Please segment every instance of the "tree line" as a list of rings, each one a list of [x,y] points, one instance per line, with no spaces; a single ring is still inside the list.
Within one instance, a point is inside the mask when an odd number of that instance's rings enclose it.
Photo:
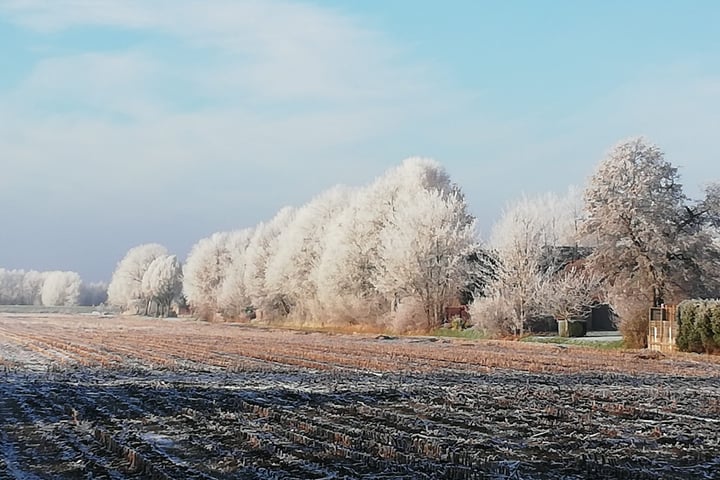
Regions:
[[[470,261],[471,254],[479,248],[473,216],[469,215],[464,195],[438,162],[412,157],[363,188],[335,187],[321,194],[302,207],[282,209],[271,219],[252,228],[212,234],[194,245],[183,267],[151,269],[154,264],[169,256],[160,245],[144,245],[131,250],[119,264],[109,287],[110,302],[126,307],[147,309],[149,304],[158,304],[161,294],[166,301],[182,292],[184,299],[195,314],[204,319],[250,317],[260,316],[266,319],[289,319],[300,322],[367,324],[383,327],[426,329],[439,325],[443,319],[445,306],[454,301],[477,264]]]
[[[486,240],[481,239],[463,193],[437,161],[411,157],[367,185],[357,188],[333,187],[299,208],[285,207],[272,218],[251,228],[213,234],[196,242],[183,264],[158,243],[133,247],[118,264],[108,288],[109,303],[136,313],[168,315],[173,305],[186,306],[198,317],[209,320],[261,317],[266,320],[288,320],[317,324],[350,324],[402,330],[428,330],[443,323],[446,306],[469,301],[473,324],[491,334],[523,334],[539,318],[569,319],[584,314],[592,305],[609,304],[618,316],[625,337],[641,342],[646,334],[647,307],[692,298],[720,297],[720,183],[708,183],[702,199],[689,199],[684,192],[678,172],[659,147],[640,137],[618,143],[600,162],[585,186],[564,192],[521,197],[508,204]]]
[[[78,273],[70,271],[49,271],[41,272],[33,270],[9,269],[0,268],[0,305],[31,305],[54,306],[91,306],[103,304],[107,299],[107,285],[101,282],[95,283],[83,283]]]

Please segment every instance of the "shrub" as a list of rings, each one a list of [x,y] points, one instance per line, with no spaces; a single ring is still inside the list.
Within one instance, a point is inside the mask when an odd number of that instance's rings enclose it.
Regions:
[[[650,300],[641,296],[627,296],[623,295],[612,298],[612,305],[614,310],[618,315],[618,328],[623,337],[624,343],[627,348],[643,348],[647,347],[647,338],[649,326],[649,306],[652,304]]]
[[[485,335],[491,337],[500,337],[515,333],[515,324],[512,319],[513,313],[508,301],[500,295],[493,295],[486,297],[480,297],[476,298],[469,308],[469,312],[471,320],[475,327]]]
[[[577,320],[569,320],[568,323],[568,330],[567,328],[568,337],[582,337],[586,335],[587,331],[587,325],[585,321]]]
[[[720,352],[720,300],[688,300],[680,303],[678,307],[680,312],[677,338],[676,343],[679,350],[688,352],[707,353],[713,353]]]
[[[418,299],[409,297],[404,299],[398,306],[397,310],[390,315],[389,328],[393,333],[414,333],[427,331],[427,319],[422,302]]]

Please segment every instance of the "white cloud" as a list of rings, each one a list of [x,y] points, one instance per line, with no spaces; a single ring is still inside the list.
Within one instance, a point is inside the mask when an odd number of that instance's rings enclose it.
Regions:
[[[78,1],[66,0],[47,2],[13,0],[0,3],[0,10],[10,20],[38,32],[38,43],[60,32],[86,26],[122,29],[128,35],[145,32],[166,37],[161,48],[135,41],[126,49],[101,51],[88,44],[85,51],[69,53],[57,48],[49,48],[17,88],[0,94],[0,121],[10,127],[0,131],[0,146],[8,159],[1,183],[5,197],[30,189],[59,191],[71,196],[85,196],[110,189],[145,191],[157,183],[157,178],[167,178],[167,185],[187,185],[196,182],[198,172],[214,171],[220,176],[266,175],[297,169],[298,162],[318,172],[331,160],[327,153],[389,133],[412,119],[432,114],[426,99],[432,94],[434,80],[420,73],[427,69],[417,65],[404,66],[394,45],[377,33],[358,27],[349,17],[317,7],[277,1],[223,2]],[[197,186],[213,194],[212,184]],[[160,194],[174,187],[154,187]],[[124,208],[119,204],[107,208]]]

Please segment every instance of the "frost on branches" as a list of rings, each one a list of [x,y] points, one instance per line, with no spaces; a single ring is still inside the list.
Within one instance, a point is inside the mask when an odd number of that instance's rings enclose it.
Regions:
[[[347,208],[335,218],[327,228],[324,251],[317,269],[319,302],[323,305],[327,316],[338,316],[352,323],[390,324],[399,328],[425,328],[438,326],[443,317],[444,307],[455,301],[471,266],[466,261],[475,244],[474,224],[458,187],[452,183],[440,164],[428,159],[410,158],[355,194]],[[420,305],[413,325],[397,325],[395,317],[402,303]]]
[[[572,188],[563,196],[550,193],[533,197],[524,196],[507,207],[493,229],[489,245],[496,262],[494,277],[488,284],[484,297],[477,298],[471,308],[472,317],[479,327],[492,334],[509,334],[522,335],[532,319],[548,315],[560,319],[563,310],[582,311],[590,301],[586,295],[580,295],[588,289],[561,288],[570,285],[581,286],[589,278],[580,271],[563,271],[567,259],[559,254],[569,247],[571,254],[570,261],[581,255],[577,234],[577,226],[583,214],[582,198],[578,190]]]
[[[79,274],[72,272],[53,271],[47,273],[41,292],[42,304],[48,306],[68,306],[77,305],[80,294],[81,280]]]
[[[120,308],[124,311],[129,311],[135,313],[141,313],[147,305],[147,298],[143,291],[143,278],[149,267],[156,258],[167,255],[166,248],[158,244],[143,244],[129,250],[125,256],[118,264],[108,287],[108,302]]]
[[[651,305],[673,302],[689,296],[710,294],[715,284],[708,275],[709,255],[713,253],[706,247],[710,241],[702,226],[709,217],[698,213],[683,192],[677,169],[668,162],[659,148],[639,137],[618,144],[600,165],[590,181],[585,194],[588,215],[581,230],[596,245],[588,264],[594,271],[599,272],[614,294],[622,297],[643,296]]]
[[[104,302],[106,298],[104,284],[83,284],[77,272],[61,271],[42,272],[31,270],[7,270],[0,267],[0,305],[33,305],[56,306],[94,305]]]
[[[459,289],[466,284],[472,267],[467,260],[476,244],[473,218],[469,215],[463,195],[436,161],[414,158],[391,170],[368,186],[357,190],[335,187],[320,195],[299,209],[284,208],[270,221],[235,234],[217,233],[194,246],[185,265],[184,294],[196,315],[210,319],[219,314],[226,318],[248,318],[283,319],[320,324],[343,322],[378,325],[392,323],[401,305],[420,305],[416,321],[424,328],[437,325],[442,321],[445,306],[457,301]]]
[[[634,138],[618,144],[600,164],[591,179],[585,193],[587,216],[580,230],[595,247],[588,261],[588,267],[598,274],[607,290],[611,304],[620,317],[620,328],[628,345],[642,347],[646,341],[647,325],[647,307],[666,303],[675,303],[687,298],[716,296],[720,293],[718,269],[720,254],[717,243],[713,243],[717,193],[716,186],[709,185],[706,198],[699,202],[691,202],[684,194],[677,169],[665,159],[662,150],[641,138]]]
[[[343,187],[335,187],[317,197],[304,206],[298,209],[291,222],[279,233],[276,252],[268,261],[265,281],[267,302],[273,311],[283,315],[293,315],[302,319],[320,315],[320,307],[317,302],[318,292],[316,271],[322,254],[326,245],[324,241],[328,226],[335,217],[347,207],[351,192]]]
[[[475,222],[468,212],[466,204],[459,192],[446,193],[440,190],[421,190],[413,195],[400,195],[387,224],[380,233],[379,256],[380,261],[374,280],[378,290],[390,293],[400,302],[407,298],[419,300],[426,318],[428,328],[435,328],[443,324],[445,307],[457,301],[460,289],[466,280],[472,267],[467,259],[476,247]]]
[[[182,291],[182,268],[175,255],[163,255],[158,257],[151,263],[143,276],[142,285],[143,296],[146,301],[145,314],[150,314],[151,307],[155,307],[155,315],[166,317],[170,315],[170,310],[172,303],[178,299]]]
[[[188,304],[201,319],[212,320],[218,311],[218,299],[227,271],[232,259],[231,253],[228,247],[231,234],[223,232],[214,234],[207,238],[202,239],[193,246],[183,268],[183,292]]]

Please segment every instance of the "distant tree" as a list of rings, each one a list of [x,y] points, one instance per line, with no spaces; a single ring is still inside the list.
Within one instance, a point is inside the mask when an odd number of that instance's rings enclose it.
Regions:
[[[43,285],[47,276],[47,272],[40,272],[32,270],[24,272],[23,281],[23,287],[22,304],[33,305],[37,305],[42,304],[41,295]]]
[[[47,273],[42,289],[41,294],[42,304],[46,306],[70,306],[77,305],[80,293],[81,278],[76,272],[53,271]]]
[[[156,315],[165,317],[169,315],[172,302],[178,298],[182,292],[182,285],[183,279],[182,268],[176,256],[172,255],[163,255],[156,258],[149,266],[143,277],[142,288],[146,304],[145,315],[150,314],[150,305],[155,304],[155,311]]]
[[[23,293],[23,284],[25,273],[23,270],[8,270],[0,267],[0,304],[4,304],[9,305],[26,303]]]
[[[108,302],[125,310],[135,309],[135,313],[140,313],[139,308],[143,308],[146,302],[142,287],[143,278],[150,264],[157,258],[167,254],[166,248],[158,244],[143,244],[130,249],[122,260],[117,265],[108,288]]]

